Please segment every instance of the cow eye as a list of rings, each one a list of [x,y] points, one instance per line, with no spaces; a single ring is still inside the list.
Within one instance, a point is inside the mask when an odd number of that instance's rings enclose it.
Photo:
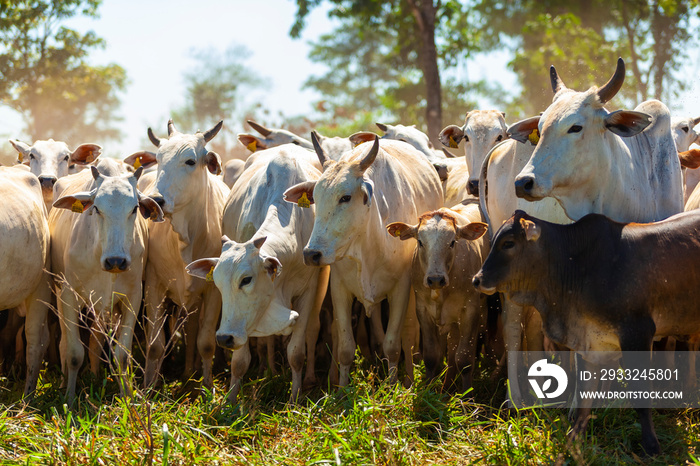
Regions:
[[[244,277],[241,281],[239,287],[240,288],[241,288],[251,283],[252,279],[252,277]]]
[[[189,159],[186,162],[185,160],[185,164],[190,166],[194,166],[196,164],[195,160]]]
[[[351,200],[351,196],[349,195],[344,195],[339,199],[339,203],[346,203],[350,201]]]
[[[35,156],[34,155],[30,153],[29,156],[30,159],[33,160],[35,159]]]
[[[469,138],[465,133],[464,137],[464,141],[467,142],[469,141]]]
[[[68,168],[72,170],[73,169],[75,168],[75,164],[70,164]]]
[[[300,145],[301,144],[297,141],[293,141],[292,144],[296,145]]]
[[[682,127],[681,129],[686,133],[690,132],[689,131],[689,127],[685,126],[687,127]]]
[[[577,133],[581,131],[582,129],[583,128],[579,125],[574,125],[569,128],[568,133]]]
[[[510,249],[514,247],[515,245],[516,244],[512,241],[504,241],[502,244],[501,248],[504,249]]]
[[[66,155],[68,156],[65,156],[64,161],[67,161],[65,162],[69,161],[70,157],[71,156]]]
[[[450,244],[450,248],[454,248],[456,243],[455,239],[454,241],[453,239]]]
[[[498,142],[502,141],[503,137],[502,135],[498,135],[497,139],[496,137],[496,142]]]

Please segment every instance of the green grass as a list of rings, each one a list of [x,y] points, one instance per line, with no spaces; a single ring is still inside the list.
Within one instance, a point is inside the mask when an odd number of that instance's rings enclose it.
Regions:
[[[129,400],[117,396],[117,382],[84,374],[79,381],[79,401],[73,410],[65,406],[58,373],[43,371],[37,396],[31,407],[18,403],[22,383],[3,380],[0,395],[0,464],[82,464],[90,465],[173,464],[388,464],[617,464],[622,463],[693,464],[700,453],[700,410],[669,410],[653,414],[663,454],[651,460],[642,457],[639,426],[634,410],[597,410],[585,437],[572,445],[567,444],[567,411],[555,409],[523,410],[515,413],[499,406],[505,395],[505,387],[492,385],[485,371],[475,378],[475,389],[466,396],[451,396],[440,391],[438,385],[418,380],[411,390],[384,382],[377,369],[359,359],[349,386],[339,390],[318,388],[306,393],[298,405],[287,406],[291,377],[287,370],[278,375],[248,380],[236,405],[225,405],[226,376],[217,378],[214,390],[196,397],[181,395],[182,385],[173,381],[147,397],[138,396]]]

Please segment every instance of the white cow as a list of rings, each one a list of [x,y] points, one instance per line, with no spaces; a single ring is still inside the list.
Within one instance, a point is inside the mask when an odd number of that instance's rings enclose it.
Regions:
[[[252,152],[263,150],[285,144],[294,144],[313,151],[313,145],[310,141],[295,134],[287,130],[279,129],[269,129],[251,120],[246,120],[250,126],[261,134],[263,138],[247,133],[240,133],[237,137],[238,141]]]
[[[7,272],[0,275],[0,307],[25,318],[25,332],[27,343],[26,357],[27,369],[24,395],[30,399],[35,391],[43,356],[48,342],[48,331],[46,321],[48,309],[47,304],[51,303],[50,278],[47,272],[50,264],[50,238],[45,207],[40,183],[33,174],[7,167],[0,167],[0,196],[3,200],[0,210],[0,235],[2,239],[0,246],[0,266]]]
[[[327,288],[328,268],[309,267],[304,264],[302,251],[310,236],[314,218],[314,207],[296,208],[283,200],[283,193],[294,184],[318,180],[321,174],[309,160],[310,151],[287,144],[260,153],[255,163],[246,169],[229,196],[224,210],[223,231],[226,236],[220,258],[199,259],[187,267],[189,274],[214,281],[223,296],[223,306],[221,323],[217,332],[217,343],[222,347],[234,350],[231,366],[231,388],[228,400],[234,401],[240,389],[242,378],[248,369],[251,359],[248,338],[291,334],[287,347],[287,354],[293,377],[291,399],[296,400],[301,392],[307,329],[307,322],[312,319],[312,327],[306,376],[307,382],[315,380],[313,359],[319,324],[319,312]]]
[[[505,121],[505,113],[495,110],[474,110],[467,113],[462,128],[452,124],[443,129],[438,137],[445,147],[456,148],[464,140],[464,151],[468,176],[467,193],[473,196],[479,196],[479,183],[480,169],[487,154],[495,145],[509,138]],[[452,171],[449,176],[452,177]]]
[[[700,117],[696,118],[686,117],[684,118],[676,117],[671,119],[671,128],[674,141],[678,152],[681,153],[689,150],[692,144],[700,142],[700,134],[694,128],[700,121]],[[700,180],[700,173],[697,169],[689,170],[683,170],[684,178],[684,185],[685,201],[687,202],[689,197]]]
[[[47,212],[50,212],[53,201],[53,188],[58,179],[67,175],[78,171],[75,166],[80,166],[90,164],[100,156],[101,147],[97,144],[83,144],[71,152],[66,143],[50,139],[46,141],[38,140],[31,146],[18,140],[8,140],[18,152],[19,156],[18,161],[23,164],[28,165],[32,173],[39,178],[41,185]]]
[[[423,354],[427,377],[432,380],[440,374],[447,346],[448,373],[445,381],[448,386],[452,384],[456,375],[461,375],[462,381],[461,387],[463,392],[471,388],[478,335],[485,325],[487,311],[485,301],[477,290],[470,286],[471,279],[479,270],[489,251],[488,240],[482,237],[488,226],[482,222],[478,204],[471,203],[424,213],[418,219],[418,223],[414,225],[398,222],[387,225],[388,233],[404,241],[412,238],[416,240],[412,269],[412,283],[416,298],[416,307],[421,329]]]
[[[392,240],[383,226],[395,221],[409,221],[425,211],[439,208],[443,202],[443,194],[439,179],[423,154],[407,144],[397,141],[382,141],[381,148],[377,137],[373,144],[363,144],[342,156],[338,162],[328,160],[319,146],[315,147],[319,158],[324,164],[324,172],[319,180],[301,183],[289,189],[285,194],[285,199],[294,203],[307,201],[316,204],[316,214],[312,233],[304,252],[304,263],[316,266],[331,265],[331,287],[338,351],[335,355],[340,365],[339,384],[345,386],[349,381],[349,371],[354,358],[355,346],[351,321],[351,309],[353,297],[357,298],[368,311],[378,306],[384,298],[388,299],[390,308],[389,322],[383,345],[384,355],[388,358],[391,377],[395,380],[402,340],[401,334],[410,294],[410,266],[413,249],[409,244]],[[413,375],[409,348],[406,366],[409,378]]]
[[[231,189],[237,180],[241,175],[243,171],[245,166],[245,162],[239,159],[232,159],[224,164],[223,171],[223,180],[226,185]]]
[[[149,249],[145,286],[145,305],[147,317],[147,353],[144,384],[149,387],[155,382],[165,349],[165,339],[162,329],[165,318],[163,300],[167,297],[190,314],[185,322],[186,352],[185,376],[189,377],[195,372],[195,343],[202,359],[203,385],[209,388],[213,385],[212,366],[216,343],[215,336],[221,308],[221,295],[211,283],[194,279],[185,272],[185,266],[197,259],[218,256],[221,251],[221,223],[224,204],[230,190],[217,175],[222,169],[218,154],[207,150],[205,146],[222,128],[222,121],[208,131],[191,135],[178,132],[170,119],[168,123],[168,139],[157,139],[149,127],[149,138],[157,147],[157,172],[144,180],[143,190],[162,207],[167,221],[150,226]]]
[[[142,297],[142,283],[147,251],[147,226],[144,217],[160,223],[163,219],[162,211],[155,201],[141,194],[136,187],[142,168],[133,173],[127,169],[125,164],[109,159],[102,159],[98,166],[66,178],[67,184],[57,200],[49,217],[52,245],[52,272],[57,275],[56,290],[59,318],[62,332],[60,348],[63,370],[67,386],[67,397],[70,404],[74,401],[77,375],[85,356],[79,330],[82,325],[81,308],[86,307],[94,313],[89,346],[91,372],[97,373],[103,346],[108,335],[114,334],[113,348],[116,367],[122,383],[122,390],[127,391],[126,375],[134,328]]]

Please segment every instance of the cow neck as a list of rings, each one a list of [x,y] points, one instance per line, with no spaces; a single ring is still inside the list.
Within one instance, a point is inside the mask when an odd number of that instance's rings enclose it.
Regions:
[[[201,202],[189,202],[185,208],[173,212],[170,219],[173,230],[178,236],[180,243],[180,252],[185,262],[216,255],[221,251],[211,247],[212,244],[219,244],[221,219],[221,209],[217,209],[213,200],[214,193],[208,179],[207,185],[201,194],[194,198]]]

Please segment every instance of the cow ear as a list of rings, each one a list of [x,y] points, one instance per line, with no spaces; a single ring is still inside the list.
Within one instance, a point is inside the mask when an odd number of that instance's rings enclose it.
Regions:
[[[365,142],[375,141],[374,140],[377,135],[372,132],[357,132],[348,137],[353,146],[353,148]]]
[[[268,148],[263,140],[253,135],[245,133],[237,134],[238,141],[250,151],[255,152],[260,150],[264,150]]]
[[[697,169],[700,165],[700,149],[691,149],[684,152],[679,152],[678,155],[681,165],[686,168],[691,169]]]
[[[134,167],[134,169],[139,169],[137,168],[142,167],[145,169],[149,168],[157,163],[156,154],[152,152],[148,151],[140,151],[135,153],[134,153],[124,159],[123,158],[123,162]]]
[[[620,110],[611,113],[607,115],[604,121],[605,128],[622,137],[630,137],[640,133],[649,126],[652,120],[651,116],[641,112]]]
[[[540,117],[536,116],[518,122],[508,127],[507,132],[509,136],[519,142],[524,143],[529,141],[534,145],[536,145],[539,139],[539,135],[538,126]]]
[[[286,190],[283,195],[285,201],[299,205],[301,207],[310,207],[310,205],[314,203],[313,192],[317,181],[308,181],[306,182],[300,183]]]
[[[464,138],[464,133],[463,129],[455,125],[449,125],[440,132],[439,137],[440,142],[446,147],[451,148],[458,148],[460,141]]]
[[[219,258],[203,258],[195,261],[191,263],[186,267],[186,271],[189,275],[209,281],[213,281],[213,271],[219,261]]]
[[[77,213],[82,213],[92,205],[94,200],[94,194],[90,192],[82,192],[62,197],[58,199],[53,203],[53,207],[71,210]]]
[[[139,195],[139,210],[144,218],[149,219],[155,223],[159,223],[164,221],[163,213],[161,208],[153,199],[149,197],[144,195]]]
[[[389,234],[394,237],[399,237],[403,241],[404,241],[410,238],[415,238],[417,234],[418,225],[413,226],[400,222],[395,222],[390,224],[386,227]]]
[[[18,140],[9,139],[9,141],[14,148],[18,151],[18,163],[23,163],[29,166],[29,160],[30,162],[29,155],[32,148],[27,144]]]
[[[472,222],[459,228],[459,237],[467,240],[472,241],[476,240],[480,238],[485,234],[488,229],[488,225],[484,223],[480,222]]]
[[[532,221],[521,218],[520,221],[521,226],[524,230],[527,241],[537,241],[540,235],[541,231],[539,226]]]
[[[266,257],[263,261],[263,266],[268,275],[272,281],[281,273],[282,266],[278,259],[271,257]]]
[[[219,175],[221,172],[221,160],[219,155],[216,152],[210,151],[205,155],[205,161],[209,172],[215,175]]]
[[[371,206],[372,201],[373,197],[373,192],[374,188],[372,180],[366,179],[362,182],[363,199],[363,203],[368,206]]]
[[[448,172],[447,165],[441,162],[434,162],[433,165],[441,181],[446,181],[448,177],[449,173]]]
[[[84,165],[91,163],[98,158],[101,152],[101,146],[94,144],[82,144],[74,150],[70,156],[71,162],[75,164]]]

